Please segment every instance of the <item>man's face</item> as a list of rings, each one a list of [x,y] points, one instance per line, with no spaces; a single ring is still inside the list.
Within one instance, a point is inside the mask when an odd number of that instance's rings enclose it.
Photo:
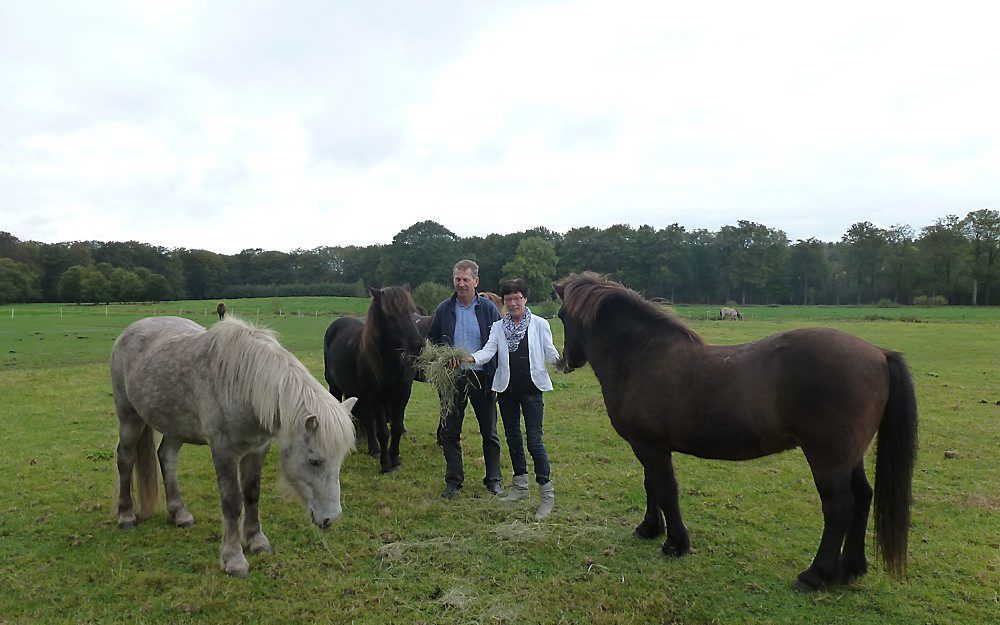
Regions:
[[[453,273],[453,280],[456,293],[461,297],[465,297],[470,296],[478,285],[479,281],[478,276],[474,277],[472,269],[464,269],[466,270],[455,269]]]

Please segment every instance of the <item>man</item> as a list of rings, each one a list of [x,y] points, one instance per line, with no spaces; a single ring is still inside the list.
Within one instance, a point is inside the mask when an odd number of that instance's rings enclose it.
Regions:
[[[500,444],[497,429],[495,394],[492,388],[497,361],[495,357],[483,365],[463,365],[456,392],[452,397],[441,397],[446,416],[438,432],[438,442],[442,446],[446,463],[445,480],[446,486],[441,496],[449,500],[457,496],[464,482],[464,470],[462,458],[461,435],[466,405],[471,403],[479,425],[486,468],[484,484],[488,492],[501,496]],[[428,335],[430,342],[465,348],[470,353],[480,350],[488,339],[491,325],[500,318],[499,311],[493,303],[475,291],[479,283],[478,264],[470,260],[461,260],[453,267],[453,281],[455,293],[437,306]]]

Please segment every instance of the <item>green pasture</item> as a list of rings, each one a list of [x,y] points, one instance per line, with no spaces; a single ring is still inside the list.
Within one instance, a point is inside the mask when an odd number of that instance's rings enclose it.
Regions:
[[[691,530],[695,553],[678,561],[659,556],[659,541],[636,540],[630,532],[645,511],[641,467],[608,422],[596,381],[589,369],[553,376],[555,391],[546,395],[546,442],[553,464],[556,504],[554,516],[539,524],[532,517],[537,495],[510,508],[486,496],[479,439],[470,410],[465,439],[466,486],[456,501],[441,500],[444,462],[434,439],[438,402],[426,385],[417,384],[408,412],[400,472],[381,477],[375,460],[360,452],[347,458],[342,474],[344,517],[324,533],[313,527],[301,505],[281,489],[273,451],[265,473],[260,515],[276,552],[250,557],[251,575],[245,580],[230,578],[219,570],[220,507],[208,450],[189,446],[181,451],[180,479],[187,505],[199,522],[190,529],[172,528],[161,513],[130,531],[118,531],[112,510],[116,430],[106,363],[113,340],[129,322],[150,314],[182,314],[206,325],[215,322],[214,301],[132,306],[23,305],[0,309],[0,625],[16,623],[704,623],[997,623],[1000,606],[1000,315],[996,308],[750,307],[745,322],[710,321],[712,306],[677,308],[708,341],[734,344],[803,325],[831,325],[905,354],[914,377],[920,411],[920,451],[914,479],[915,502],[908,578],[889,580],[873,556],[870,574],[852,585],[810,595],[793,594],[790,584],[815,554],[821,527],[819,500],[804,460],[797,451],[739,464],[675,456],[685,521]],[[335,314],[362,314],[367,300],[346,298],[227,300],[229,309],[277,330],[285,344],[322,380],[322,335]],[[558,347],[562,328],[552,321]],[[511,472],[504,448],[505,481]]]

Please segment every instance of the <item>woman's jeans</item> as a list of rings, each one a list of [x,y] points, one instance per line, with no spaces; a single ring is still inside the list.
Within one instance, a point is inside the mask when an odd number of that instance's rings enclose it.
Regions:
[[[550,463],[542,439],[542,431],[544,406],[541,391],[535,390],[511,393],[509,389],[499,395],[499,405],[507,443],[515,476],[528,474],[520,424],[522,411],[523,412],[528,451],[532,458],[537,484],[544,484],[550,482]]]

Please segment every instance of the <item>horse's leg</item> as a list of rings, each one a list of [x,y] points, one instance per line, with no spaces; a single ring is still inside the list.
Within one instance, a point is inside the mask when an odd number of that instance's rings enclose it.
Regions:
[[[119,441],[116,452],[116,458],[119,477],[119,489],[117,505],[118,526],[123,529],[129,529],[135,526],[136,522],[133,499],[131,490],[133,469],[135,464],[137,444],[144,428],[144,424],[134,413],[127,415],[125,410],[119,409],[120,426],[119,431]]]
[[[373,415],[373,427],[376,431],[378,442],[378,446],[380,457],[381,473],[387,473],[393,471],[394,467],[391,460],[390,454],[389,427],[388,428],[389,413],[392,407],[380,401],[377,406],[373,406],[372,417]]]
[[[839,466],[828,466],[819,455],[806,452],[813,474],[815,483],[821,499],[824,519],[824,528],[821,540],[812,564],[805,570],[800,573],[793,587],[797,592],[808,592],[822,588],[839,581],[841,553],[846,533],[852,517],[854,498],[852,491],[852,470]]]
[[[644,470],[644,484],[647,502],[646,507],[646,512],[643,520],[635,529],[636,536],[645,539],[651,539],[662,535],[665,531],[665,526],[662,513],[656,499],[652,481],[649,476],[648,471]]]
[[[392,403],[390,416],[391,418],[391,441],[389,450],[390,460],[393,470],[397,469],[401,464],[400,453],[400,440],[403,433],[405,433],[404,420],[405,411],[410,395],[409,388],[398,400]]]
[[[117,504],[118,523],[120,528],[125,529],[133,527],[137,522],[137,518],[132,490],[132,478],[134,472],[139,504],[139,520],[147,518],[155,511],[158,499],[158,489],[153,431],[141,418],[131,404],[123,398],[123,394],[116,390],[115,395],[115,406],[119,421],[119,443],[117,447],[116,462],[119,474],[119,490]]]
[[[164,436],[158,449],[157,454],[163,479],[166,501],[168,522],[180,527],[189,527],[195,523],[195,519],[185,507],[181,496],[177,478],[177,466],[179,451],[183,443],[180,439]]]
[[[358,421],[361,426],[366,438],[368,452],[371,457],[379,457],[379,451],[378,442],[376,437],[377,409],[370,400],[367,399],[358,401],[355,410],[358,414]]]
[[[865,539],[873,491],[867,479],[862,458],[851,471],[851,487],[854,498],[853,505],[853,511],[846,537],[841,562],[841,582],[845,583],[862,576],[867,572],[867,562],[865,554]]]
[[[660,548],[665,555],[680,557],[689,554],[691,550],[690,535],[682,519],[679,504],[678,486],[673,469],[671,453],[649,446],[632,442],[633,450],[645,469],[645,475],[652,488],[654,502],[664,513],[667,538]],[[650,505],[647,500],[647,517],[650,513]],[[647,486],[647,497],[650,490]]]
[[[240,461],[240,477],[244,509],[243,530],[246,544],[252,553],[272,552],[272,548],[268,539],[261,529],[259,518],[259,505],[261,476],[264,463],[270,444],[268,443],[261,448],[245,455]]]
[[[223,533],[220,552],[220,561],[222,568],[226,573],[245,578],[249,572],[249,565],[244,555],[240,539],[239,521],[243,505],[243,495],[241,491],[238,468],[239,460],[231,452],[212,446],[212,454],[219,488],[223,519]]]

